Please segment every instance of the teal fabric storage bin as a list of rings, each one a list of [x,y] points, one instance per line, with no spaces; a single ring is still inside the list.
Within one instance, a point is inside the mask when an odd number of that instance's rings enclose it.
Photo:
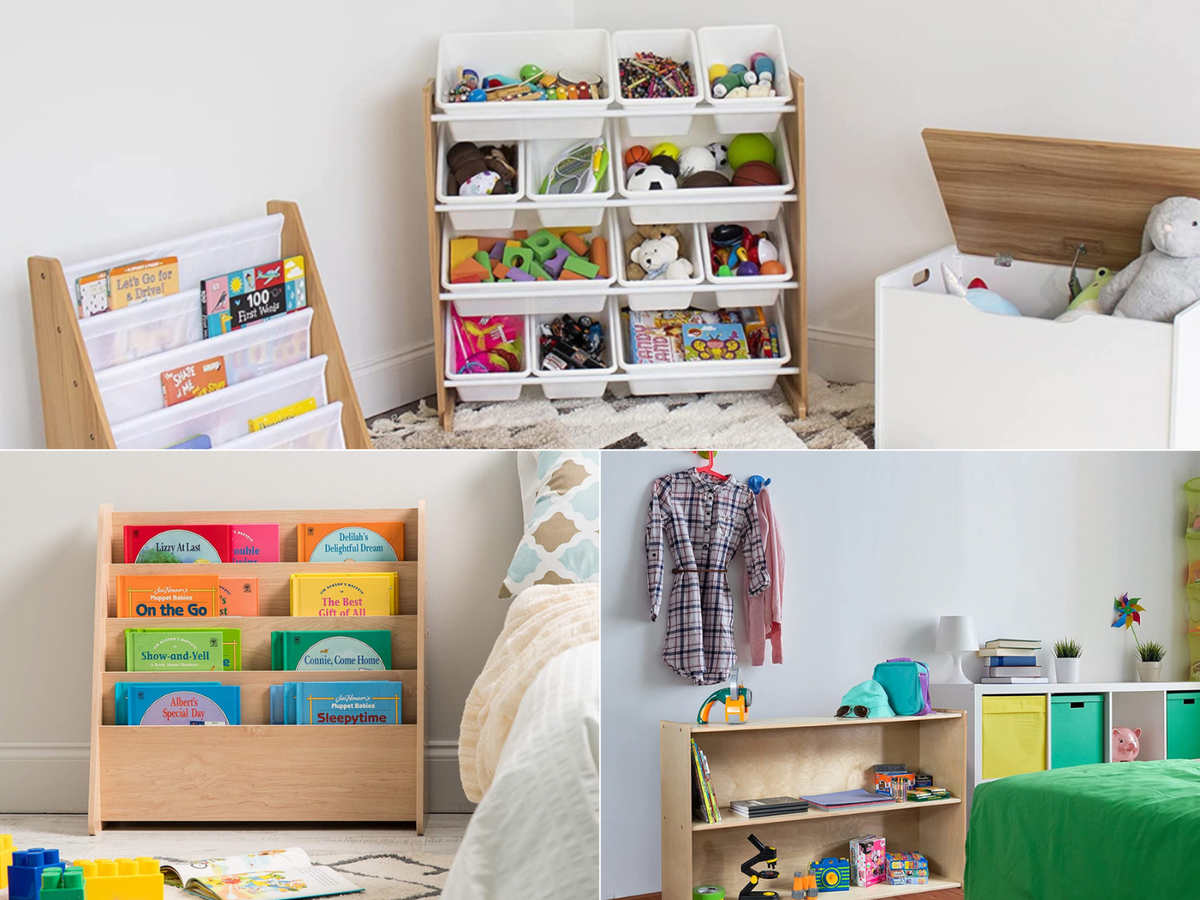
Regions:
[[[1051,728],[1051,768],[1059,768],[1100,763],[1104,762],[1104,704],[1103,695],[1058,695],[1052,697]]]
[[[1200,692],[1179,692],[1167,694],[1167,758],[1172,759],[1200,759]]]

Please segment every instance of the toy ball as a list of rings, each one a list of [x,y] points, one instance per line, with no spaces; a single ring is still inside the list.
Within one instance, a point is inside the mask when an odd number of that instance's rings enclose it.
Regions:
[[[650,161],[649,165],[659,167],[674,177],[678,179],[681,174],[679,163],[675,158],[665,155],[654,155]]]
[[[487,93],[483,88],[476,87],[469,92],[466,99],[470,102],[482,102],[487,101]]]
[[[687,177],[680,186],[686,189],[730,187],[731,183],[728,177],[714,170],[696,172]]]
[[[627,180],[628,189],[632,191],[654,191],[673,190],[678,187],[678,182],[676,177],[661,166],[651,164],[644,167]]]
[[[680,156],[680,150],[678,146],[670,142],[663,142],[654,147],[652,152],[652,156],[667,156],[677,161]]]
[[[626,169],[638,163],[644,164],[649,163],[654,154],[651,153],[650,149],[642,145],[633,145],[625,152],[624,159]]]
[[[736,273],[740,277],[754,277],[760,275],[760,267],[754,263],[748,260],[741,263],[738,267]]]
[[[759,238],[757,245],[757,253],[760,263],[775,261],[779,259],[778,249],[775,245],[765,234]]]
[[[769,186],[782,184],[782,177],[777,169],[773,165],[757,160],[752,160],[737,168],[731,182],[736,186]]]
[[[715,142],[707,145],[706,149],[712,154],[718,168],[725,168],[728,164],[728,157],[729,151],[727,146],[719,142]]]
[[[772,166],[776,163],[776,148],[770,137],[761,133],[748,133],[736,136],[729,145],[728,160],[731,167],[736,171],[749,162],[760,161]]]
[[[698,172],[705,171],[714,171],[717,167],[716,161],[712,153],[706,147],[692,146],[683,151],[680,155],[678,160],[681,176],[685,179]]]
[[[786,274],[786,270],[782,263],[775,259],[771,260],[763,261],[759,269],[759,274],[766,276],[778,276]]]
[[[647,168],[648,163],[638,162],[629,167],[626,172],[626,178],[631,179],[639,172]]]
[[[708,74],[708,79],[710,84],[719,80],[729,73],[729,69],[726,65],[717,63],[709,67]]]
[[[543,74],[543,69],[535,64],[530,63],[523,66],[520,71],[520,79],[523,81],[529,81],[534,79]]]

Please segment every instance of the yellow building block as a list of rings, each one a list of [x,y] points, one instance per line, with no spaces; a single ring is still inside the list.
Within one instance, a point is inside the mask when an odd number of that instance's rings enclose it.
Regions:
[[[0,890],[7,889],[8,885],[8,868],[12,863],[13,853],[15,846],[11,834],[0,834]]]
[[[136,859],[129,858],[86,860],[76,860],[72,863],[84,871],[84,900],[164,900],[164,880],[157,858],[141,857]]]
[[[450,250],[451,258],[450,270],[454,271],[462,262],[473,257],[480,250],[479,241],[475,238],[464,238],[453,238],[450,243]]]

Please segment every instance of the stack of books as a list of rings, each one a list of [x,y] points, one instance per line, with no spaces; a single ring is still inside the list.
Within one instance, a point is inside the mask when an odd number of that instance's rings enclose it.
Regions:
[[[776,816],[806,813],[809,806],[808,802],[797,797],[779,797],[744,800],[738,800],[731,802],[730,809],[736,815],[753,819]]]
[[[1037,662],[1036,652],[1041,649],[1041,642],[1037,640],[1021,639],[996,639],[986,643],[984,649],[979,650],[979,656],[983,658],[985,666],[981,682],[985,684],[1007,684],[1048,683],[1049,679],[1043,675],[1043,669]]]
[[[694,739],[691,742],[693,778],[693,809],[694,817],[708,824],[713,824],[721,822],[720,808],[713,789],[711,774],[705,754],[698,747]]]

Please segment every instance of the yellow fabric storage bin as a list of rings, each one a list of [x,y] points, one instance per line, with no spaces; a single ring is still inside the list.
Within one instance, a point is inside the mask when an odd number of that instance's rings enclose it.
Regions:
[[[982,698],[982,778],[989,779],[1046,770],[1047,712],[1047,696],[1037,696],[986,696]]]

